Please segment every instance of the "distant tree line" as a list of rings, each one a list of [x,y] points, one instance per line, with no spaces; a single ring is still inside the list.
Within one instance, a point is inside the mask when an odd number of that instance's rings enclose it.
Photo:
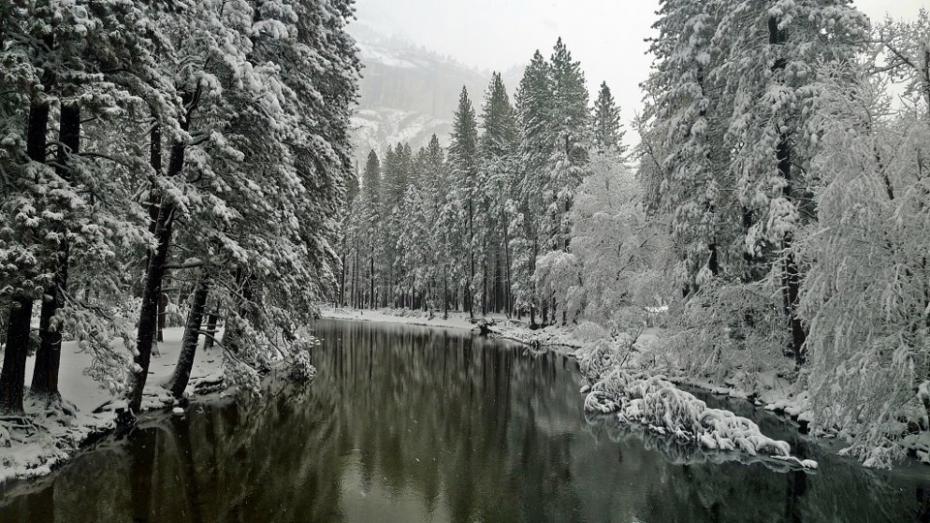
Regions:
[[[380,157],[372,150],[361,174],[361,188],[355,193],[346,219],[342,249],[343,268],[337,302],[358,307],[404,307],[438,311],[461,310],[476,316],[493,312],[528,317],[533,325],[556,323],[564,315],[555,296],[539,291],[534,275],[538,257],[553,251],[566,252],[570,249],[571,219],[575,192],[591,169],[592,156],[604,157],[620,166],[626,154],[620,112],[606,83],[601,86],[593,109],[589,107],[589,96],[582,69],[560,38],[548,60],[537,50],[526,70],[513,104],[499,73],[493,74],[478,115],[470,94],[463,88],[454,119],[450,145],[445,150],[435,135],[427,146],[415,152],[404,142],[391,147]]]

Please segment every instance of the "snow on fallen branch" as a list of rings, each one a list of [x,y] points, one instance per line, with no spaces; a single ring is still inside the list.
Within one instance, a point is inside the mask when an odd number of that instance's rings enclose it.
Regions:
[[[697,445],[709,450],[733,451],[755,456],[760,454],[795,463],[805,468],[817,468],[817,463],[812,460],[801,460],[791,455],[790,445],[786,442],[772,439],[762,434],[756,423],[726,410],[708,408],[705,402],[691,394],[681,390],[663,376],[652,376],[625,367],[626,357],[636,339],[622,334],[618,339],[597,342],[587,350],[579,351],[580,368],[592,384],[581,391],[586,392],[585,411],[605,414],[616,414],[622,423],[642,425],[659,434],[673,436],[679,440]]]

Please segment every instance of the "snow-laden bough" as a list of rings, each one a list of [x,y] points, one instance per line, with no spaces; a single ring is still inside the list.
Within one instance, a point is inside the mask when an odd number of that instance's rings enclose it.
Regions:
[[[812,470],[817,467],[816,461],[799,459],[791,455],[791,448],[787,442],[773,439],[763,434],[756,423],[729,411],[707,407],[706,403],[693,395],[680,389],[663,376],[653,376],[624,367],[622,353],[606,342],[597,344],[579,354],[581,370],[592,383],[582,391],[587,393],[584,410],[603,414],[616,414],[621,423],[640,424],[659,434],[670,436],[712,450],[737,452],[753,456],[764,455],[793,463]]]

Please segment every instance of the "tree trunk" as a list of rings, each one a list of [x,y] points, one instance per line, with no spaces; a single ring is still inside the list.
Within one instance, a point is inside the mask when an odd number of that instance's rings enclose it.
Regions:
[[[215,310],[207,315],[207,335],[204,339],[204,350],[209,350],[213,348],[217,329],[218,315],[218,311]]]
[[[793,235],[789,232],[783,236],[782,248],[786,252],[783,270],[784,289],[783,294],[785,312],[790,325],[792,349],[795,357],[797,366],[801,366],[805,361],[804,347],[806,340],[807,334],[798,314],[800,282],[800,274],[794,255],[791,251],[793,243]],[[785,198],[794,205],[793,183],[791,168],[791,147],[788,136],[784,132],[780,135],[777,147],[777,157],[779,173],[786,182],[783,191]],[[784,45],[787,41],[787,34],[786,30],[779,28],[779,21],[777,17],[773,16],[768,20],[770,44],[775,45]],[[773,71],[780,71],[786,69],[787,60],[782,57],[777,59],[773,67]]]
[[[345,251],[346,248],[344,243],[343,250],[342,260],[341,275],[340,283],[339,300],[339,307],[345,306],[346,286],[346,263],[348,258]]]
[[[448,319],[449,305],[449,295],[448,286],[447,269],[444,265],[443,270],[443,319],[446,320]]]
[[[174,204],[162,196],[155,226],[155,235],[157,242],[157,248],[150,256],[147,266],[138,325],[136,355],[133,362],[139,367],[137,371],[132,373],[129,397],[129,410],[133,413],[138,412],[141,406],[142,396],[149,369],[152,347],[155,338],[157,326],[158,304],[162,282],[165,272],[165,266],[168,258],[175,214]],[[172,148],[172,153],[167,176],[174,176],[180,173],[183,167],[186,146],[182,143],[175,143]]]
[[[210,286],[210,281],[208,275],[202,275],[194,291],[190,312],[187,319],[177,363],[168,387],[175,398],[181,399],[188,384],[194,361],[208,294]]]
[[[23,391],[25,380],[25,367],[29,342],[30,324],[33,307],[33,299],[18,297],[12,300],[9,319],[7,339],[2,371],[0,375],[0,412],[8,414],[23,413]]]
[[[164,330],[166,326],[167,310],[167,306],[170,301],[167,293],[162,292],[162,286],[160,285],[157,292],[158,296],[158,307],[157,330],[157,334],[156,338],[157,342],[164,342]],[[153,353],[157,352],[157,346],[153,348]]]
[[[40,346],[37,352],[32,383],[33,392],[54,396],[58,395],[58,382],[61,354],[61,345],[62,337],[59,326],[53,325],[52,320],[57,312],[64,304],[64,293],[66,292],[69,267],[69,244],[65,237],[59,246],[56,256],[56,267],[54,281],[46,290],[43,299],[40,318]],[[61,178],[70,182],[74,178],[71,174],[71,156],[79,154],[80,144],[81,110],[79,104],[64,104],[61,108],[56,172]]]
[[[469,240],[468,244],[469,256],[469,279],[466,288],[467,291],[465,307],[467,308],[470,318],[474,319],[474,298],[472,289],[474,285],[475,270],[474,247],[473,243],[474,237],[473,214],[473,202],[471,197],[468,201],[468,224]]]
[[[488,294],[487,289],[488,285],[487,274],[488,269],[487,260],[485,259],[482,263],[482,294],[481,305],[482,315],[485,316],[487,315],[488,303],[487,296]]]
[[[360,308],[358,282],[359,269],[358,265],[359,261],[358,257],[359,251],[358,247],[358,243],[356,242],[354,251],[353,276],[352,285],[353,303],[353,307]]]
[[[375,282],[374,269],[373,256],[370,255],[369,259],[370,277],[370,284],[369,309],[375,309]]]
[[[0,413],[23,413],[23,389],[25,385],[25,367],[28,350],[33,301],[31,297],[24,295],[17,295],[12,298],[9,312],[3,368],[0,374]],[[27,131],[27,153],[31,161],[45,163],[46,137],[50,106],[45,102],[33,102],[30,109]]]

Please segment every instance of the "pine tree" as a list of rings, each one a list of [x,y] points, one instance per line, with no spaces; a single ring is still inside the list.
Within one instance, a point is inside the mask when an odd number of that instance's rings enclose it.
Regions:
[[[721,89],[709,75],[719,64],[720,56],[710,45],[719,22],[719,5],[714,2],[696,2],[685,0],[664,0],[659,11],[659,19],[653,27],[660,33],[651,42],[651,51],[656,57],[649,79],[643,86],[649,94],[644,114],[648,124],[641,148],[641,177],[648,188],[646,196],[647,205],[654,212],[666,213],[671,216],[671,227],[679,252],[680,263],[677,274],[686,296],[719,275],[728,260],[733,272],[740,270],[743,249],[738,246],[730,248],[738,234],[738,224],[742,219],[738,202],[721,189],[735,184],[720,163],[727,161],[722,139],[726,128],[718,123],[725,120],[718,93]]]
[[[467,265],[462,272],[467,276],[464,282],[465,307],[469,314],[474,315],[474,306],[476,263],[476,251],[478,247],[475,242],[476,200],[479,196],[478,177],[478,125],[475,112],[466,88],[462,88],[458,108],[454,116],[453,127],[449,152],[449,163],[455,194],[456,204],[460,210],[464,234],[463,253]]]
[[[620,109],[616,104],[610,89],[606,82],[602,82],[597,99],[594,104],[593,125],[593,144],[598,151],[605,154],[615,154],[622,158],[626,156],[627,148],[624,144],[625,131],[622,126]]]
[[[852,7],[850,0],[810,0],[788,3],[776,9],[747,0],[726,0],[721,5],[723,15],[713,43],[723,54],[718,67],[711,73],[712,81],[719,82],[731,107],[725,147],[732,151],[728,162],[744,209],[746,227],[743,244],[751,256],[770,260],[774,279],[781,282],[785,315],[789,324],[790,348],[799,365],[803,362],[806,330],[797,312],[802,275],[793,248],[795,234],[801,225],[813,218],[816,211],[809,192],[813,183],[808,166],[814,145],[806,124],[810,117],[811,87],[818,81],[818,72],[830,70],[837,64],[852,64],[867,37],[868,19]]]
[[[511,227],[515,237],[510,241],[513,257],[511,264],[511,286],[517,308],[529,312],[534,327],[538,304],[535,299],[535,291],[532,279],[535,269],[535,261],[541,250],[539,224],[542,219],[545,208],[543,193],[548,174],[546,167],[552,153],[554,141],[551,123],[554,101],[550,65],[537,49],[525,70],[516,97],[516,106],[520,131],[519,158],[519,179],[516,184],[516,197],[509,212],[512,216]]]
[[[588,106],[589,99],[584,76],[579,62],[574,60],[570,52],[560,38],[556,44],[550,61],[553,92],[553,109],[549,119],[554,141],[552,152],[548,162],[548,174],[543,196],[547,206],[542,231],[545,246],[550,250],[568,250],[571,227],[567,216],[571,208],[574,191],[584,178],[588,157],[590,121]]]
[[[368,252],[368,306],[374,309],[376,302],[376,288],[377,282],[375,258],[380,250],[380,237],[376,232],[381,221],[381,165],[377,154],[372,149],[368,156],[363,176],[362,195],[362,203],[365,214],[363,220],[364,241]]]
[[[496,313],[504,309],[509,314],[512,302],[510,277],[511,267],[510,241],[512,236],[510,225],[513,218],[509,204],[516,195],[516,171],[519,133],[516,115],[505,86],[499,73],[494,73],[487,91],[482,112],[482,125],[484,132],[480,139],[480,185],[484,188],[482,202],[482,226],[485,248],[482,256],[484,281],[490,281],[490,290],[483,292],[485,308],[492,304]]]

